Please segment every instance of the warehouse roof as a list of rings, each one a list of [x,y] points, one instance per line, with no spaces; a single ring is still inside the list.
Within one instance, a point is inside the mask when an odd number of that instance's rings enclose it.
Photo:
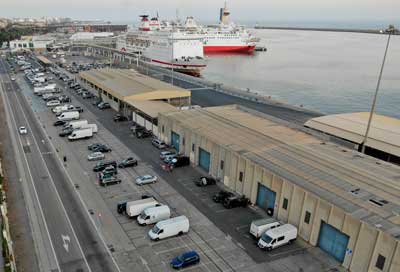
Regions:
[[[316,195],[328,202],[342,209],[353,216],[400,239],[400,167],[389,163],[382,162],[349,149],[330,143],[326,143],[304,133],[273,122],[262,114],[239,106],[225,106],[184,111],[172,112],[161,114],[217,144],[223,146],[228,150],[233,150],[241,156],[271,171],[277,175]]]
[[[331,115],[314,118],[306,122],[305,126],[309,127],[340,138],[359,144],[363,143],[369,116],[369,112],[360,112],[356,113],[351,113]],[[367,146],[380,150],[393,155],[400,156],[400,119],[374,114],[371,124]]]
[[[47,65],[49,65],[53,63],[45,57],[43,56],[37,56],[37,59],[43,63]]]
[[[135,98],[139,100],[168,99],[178,97],[190,97],[191,93],[190,91],[177,87],[153,78],[138,73],[133,70],[123,69],[95,69],[78,73],[82,79],[83,78],[121,100],[127,97]]]
[[[157,118],[159,113],[162,113],[174,111],[178,110],[177,108],[167,103],[160,101],[137,101],[129,98],[125,100],[128,104],[152,118]]]

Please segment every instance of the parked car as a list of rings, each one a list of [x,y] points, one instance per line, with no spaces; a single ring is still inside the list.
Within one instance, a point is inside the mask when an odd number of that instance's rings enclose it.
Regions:
[[[135,181],[137,185],[143,185],[147,184],[154,183],[157,181],[157,177],[155,176],[149,175],[145,175],[143,176],[139,176]]]
[[[99,152],[95,152],[88,155],[88,161],[94,161],[101,160],[105,158],[105,155],[103,153]]]
[[[152,141],[152,145],[160,149],[167,148],[168,146],[165,142],[159,139],[155,138]]]
[[[82,95],[83,98],[85,99],[89,99],[94,97],[94,95],[92,93],[88,92],[84,92]]]
[[[92,144],[88,146],[88,150],[89,150],[93,151],[96,147],[104,145],[100,143],[95,143],[93,144]]]
[[[73,110],[75,111],[79,111],[77,112],[82,113],[84,111],[82,107],[78,106],[75,106]]]
[[[55,121],[53,125],[56,126],[63,126],[67,124],[69,122],[61,120],[56,120],[58,121]]]
[[[138,165],[138,164],[137,160],[131,157],[128,158],[120,162],[118,165],[119,168],[133,167]]]
[[[23,126],[19,127],[19,134],[23,135],[26,134],[27,134],[27,128]]]
[[[223,203],[224,200],[229,197],[233,196],[235,195],[231,192],[225,191],[226,190],[222,190],[218,192],[213,195],[213,201],[217,203]]]
[[[163,160],[169,156],[177,156],[178,154],[174,151],[164,151],[160,152],[160,159]]]
[[[103,102],[100,100],[96,100],[92,102],[92,105],[97,107],[97,106],[101,103]]]
[[[103,171],[106,167],[111,165],[112,166],[116,167],[117,165],[116,161],[101,161],[103,162],[99,162],[94,166],[93,170],[94,172],[98,172]]]
[[[110,152],[113,150],[105,145],[101,145],[99,146],[98,146],[92,149],[92,151],[105,153],[106,152]]]
[[[71,98],[65,95],[63,95],[59,97],[58,100],[62,103],[66,103],[71,102]]]
[[[275,228],[268,230],[263,234],[262,235],[258,242],[258,246],[262,249],[268,250],[269,251],[273,249],[284,245],[293,243],[296,239],[297,237],[298,231],[296,227],[290,224],[286,224]]]
[[[114,122],[119,122],[128,121],[128,117],[124,116],[120,114],[116,114],[113,118]]]
[[[104,110],[102,109],[107,109],[111,108],[110,104],[107,102],[102,102],[97,105],[98,108]]]
[[[136,134],[137,131],[141,131],[146,129],[142,126],[138,124],[133,124],[130,128],[131,132],[134,134]]]
[[[121,179],[118,178],[114,176],[113,176],[100,180],[99,181],[99,185],[102,186],[106,187],[107,186],[121,183]]]
[[[56,99],[52,100],[51,100],[46,103],[47,108],[48,107],[52,107],[57,106],[61,104],[59,100],[54,100]]]
[[[115,165],[109,165],[105,167],[101,172],[101,174],[106,175],[115,175],[119,172],[118,171],[116,167],[113,166]]]
[[[185,166],[189,166],[190,164],[190,158],[187,156],[178,156],[169,160],[166,160],[169,162],[165,163],[171,168],[176,168]]]
[[[197,264],[200,262],[200,258],[199,254],[195,251],[188,251],[190,252],[186,252],[174,258],[170,263],[172,268],[176,269],[180,269],[193,265]]]
[[[224,199],[223,204],[224,207],[228,209],[238,207],[245,207],[248,205],[249,201],[249,199],[244,196],[232,196]]]
[[[17,79],[15,77],[11,77],[11,81],[15,81]]]
[[[149,130],[139,130],[141,131],[136,131],[135,133],[136,137],[140,139],[141,138],[147,138],[152,136],[153,135],[151,131]]]
[[[194,182],[197,186],[202,186],[215,185],[217,180],[214,178],[210,176],[203,176],[198,179],[195,179]]]
[[[63,137],[71,135],[74,130],[74,128],[70,127],[69,128],[63,129],[59,134],[60,137]]]

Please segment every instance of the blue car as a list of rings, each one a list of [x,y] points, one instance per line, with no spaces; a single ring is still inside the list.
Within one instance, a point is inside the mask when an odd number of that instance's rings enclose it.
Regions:
[[[172,260],[171,263],[172,268],[176,269],[180,269],[191,265],[198,264],[200,261],[200,257],[196,251],[190,251],[185,253],[184,253],[177,257]]]

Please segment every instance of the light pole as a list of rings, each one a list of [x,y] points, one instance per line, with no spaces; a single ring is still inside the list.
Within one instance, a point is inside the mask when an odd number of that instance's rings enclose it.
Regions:
[[[361,144],[362,145],[361,152],[365,154],[365,150],[367,142],[373,115],[375,111],[377,97],[380,86],[382,76],[384,67],[386,60],[387,52],[389,47],[391,35],[395,33],[395,29],[393,25],[389,25],[389,28],[385,31],[388,32],[388,37],[385,50],[378,80],[372,104],[370,113],[366,130],[363,141]]]

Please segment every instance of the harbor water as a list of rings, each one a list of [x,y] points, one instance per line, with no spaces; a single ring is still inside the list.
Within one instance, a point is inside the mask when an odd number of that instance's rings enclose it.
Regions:
[[[349,112],[369,111],[375,90],[387,39],[386,35],[329,32],[282,30],[265,30],[250,30],[261,38],[261,45],[268,47],[268,52],[256,52],[253,56],[243,55],[213,55],[207,57],[208,65],[203,74],[204,78],[231,86],[247,89],[295,105],[302,105],[306,108],[329,114]],[[400,118],[400,36],[392,36],[378,98],[376,111],[381,114]]]

